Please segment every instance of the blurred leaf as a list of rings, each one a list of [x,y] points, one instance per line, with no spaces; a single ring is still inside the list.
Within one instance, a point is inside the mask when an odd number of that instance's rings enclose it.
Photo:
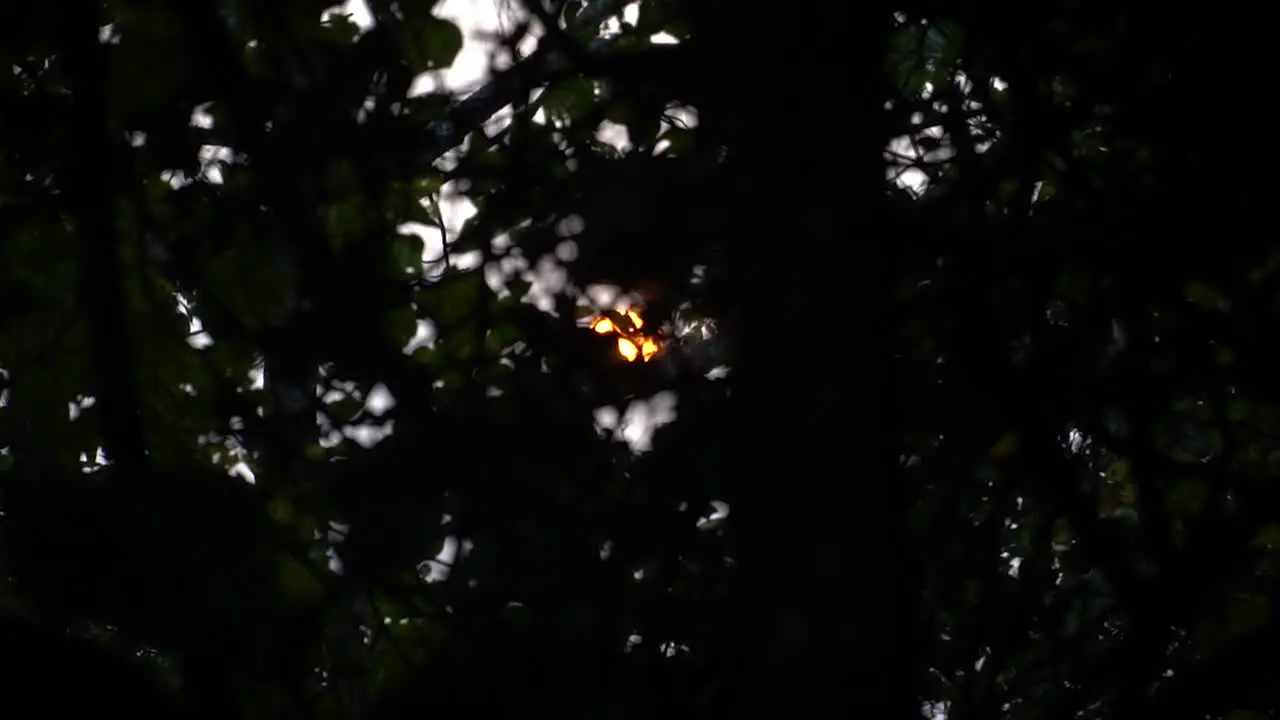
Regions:
[[[392,246],[393,258],[397,267],[408,269],[415,272],[420,272],[423,263],[424,249],[423,239],[419,235],[408,233],[403,233],[396,236]]]
[[[1265,598],[1254,596],[1249,596],[1235,599],[1229,608],[1226,620],[1226,628],[1228,633],[1234,636],[1243,635],[1254,631],[1264,626],[1269,620],[1271,616],[1271,602]]]
[[[422,20],[420,24],[410,25],[412,33],[408,41],[408,52],[410,64],[415,72],[420,72],[448,68],[454,61],[463,46],[463,37],[459,26],[451,21],[432,16]]]

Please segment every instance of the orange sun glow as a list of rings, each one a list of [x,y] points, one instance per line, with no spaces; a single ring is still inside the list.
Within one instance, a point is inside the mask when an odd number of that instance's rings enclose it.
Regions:
[[[593,319],[591,326],[592,330],[601,335],[617,334],[617,350],[622,357],[630,363],[637,360],[648,361],[659,351],[660,347],[657,338],[641,333],[644,323],[640,315],[634,309],[619,309],[619,315],[631,324],[629,328],[622,327],[606,314]]]

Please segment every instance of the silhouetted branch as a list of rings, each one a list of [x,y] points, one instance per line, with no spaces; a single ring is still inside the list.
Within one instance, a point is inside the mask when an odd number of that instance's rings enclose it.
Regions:
[[[65,30],[65,58],[72,85],[75,123],[71,163],[64,178],[72,204],[72,215],[82,253],[79,265],[79,306],[87,319],[98,404],[99,426],[106,455],[128,478],[147,469],[147,443],[138,403],[137,373],[141,370],[135,351],[135,338],[126,297],[128,272],[121,255],[122,249],[114,211],[118,171],[106,94],[105,60],[99,38],[101,23],[96,3],[89,3],[68,12]]]

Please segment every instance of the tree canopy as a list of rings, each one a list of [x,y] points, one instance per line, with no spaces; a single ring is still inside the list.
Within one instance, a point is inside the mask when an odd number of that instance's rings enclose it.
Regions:
[[[111,710],[148,718],[374,718],[545,711],[575,718],[648,718],[671,713],[825,712],[887,718],[1265,718],[1278,713],[1275,592],[1280,545],[1280,347],[1270,341],[1280,304],[1280,247],[1266,240],[1255,170],[1235,157],[1253,138],[1264,39],[1257,24],[1222,12],[1057,0],[1025,6],[921,2],[750,7],[723,0],[526,0],[508,2],[487,82],[473,91],[443,85],[465,37],[431,0],[368,0],[368,24],[323,1],[23,2],[0,30],[0,572],[0,697],[5,713]]]

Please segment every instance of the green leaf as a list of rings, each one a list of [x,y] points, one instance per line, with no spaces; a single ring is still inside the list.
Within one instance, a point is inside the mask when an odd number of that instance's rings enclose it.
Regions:
[[[481,295],[481,286],[484,282],[482,271],[477,269],[456,274],[441,281],[425,292],[426,308],[432,317],[446,327],[452,328],[465,319],[476,307],[477,300]]]
[[[432,16],[426,19],[417,27],[413,28],[408,44],[408,59],[414,72],[420,72],[448,68],[453,64],[463,45],[463,36],[458,24]]]
[[[420,271],[423,263],[424,243],[423,239],[415,234],[408,233],[397,236],[392,245],[393,260],[398,268],[407,270]]]
[[[388,313],[385,319],[385,325],[386,331],[394,341],[403,345],[408,343],[416,335],[418,318],[412,306],[397,308]]]
[[[667,128],[659,138],[666,143],[664,154],[671,156],[680,156],[692,154],[697,148],[697,136],[694,130],[672,126]]]
[[[1244,421],[1251,417],[1254,413],[1253,404],[1246,398],[1237,396],[1232,398],[1227,405],[1227,418],[1233,422],[1239,422]]]
[[[1203,480],[1191,479],[1176,483],[1165,498],[1165,508],[1171,514],[1178,517],[1189,517],[1198,514],[1201,510],[1210,493],[1210,487]]]
[[[334,13],[328,17],[323,26],[326,32],[333,40],[345,43],[352,43],[360,35],[360,28],[352,20],[350,14],[344,14]]]
[[[323,589],[314,570],[291,558],[286,558],[281,566],[279,579],[280,589],[286,602],[295,605],[309,605],[319,600],[323,594]]]
[[[506,286],[512,297],[518,299],[522,299],[526,297],[532,287],[532,283],[527,279],[520,277],[516,277],[507,281]]]
[[[1247,634],[1264,626],[1270,618],[1271,604],[1266,598],[1256,595],[1251,595],[1234,600],[1230,607],[1226,619],[1226,629],[1228,634],[1236,636]]]
[[[339,240],[359,231],[360,225],[361,202],[359,197],[352,197],[342,201],[329,204],[327,215],[327,224],[330,235]]]
[[[486,349],[492,353],[497,353],[507,349],[513,345],[521,339],[522,334],[519,328],[513,325],[501,325],[489,331],[486,336]]]
[[[1187,284],[1185,292],[1188,299],[1193,303],[1205,309],[1220,310],[1225,310],[1229,309],[1230,304],[1226,297],[1216,289],[1205,283],[1196,281]]]
[[[1261,528],[1253,541],[1253,545],[1274,550],[1280,550],[1280,524],[1271,523]]]
[[[438,176],[433,175],[420,178],[414,181],[413,189],[417,196],[424,198],[440,192],[443,186],[443,180]]]
[[[561,83],[547,90],[540,96],[539,101],[543,109],[554,116],[575,117],[594,105],[596,94],[594,81],[580,78]]]

